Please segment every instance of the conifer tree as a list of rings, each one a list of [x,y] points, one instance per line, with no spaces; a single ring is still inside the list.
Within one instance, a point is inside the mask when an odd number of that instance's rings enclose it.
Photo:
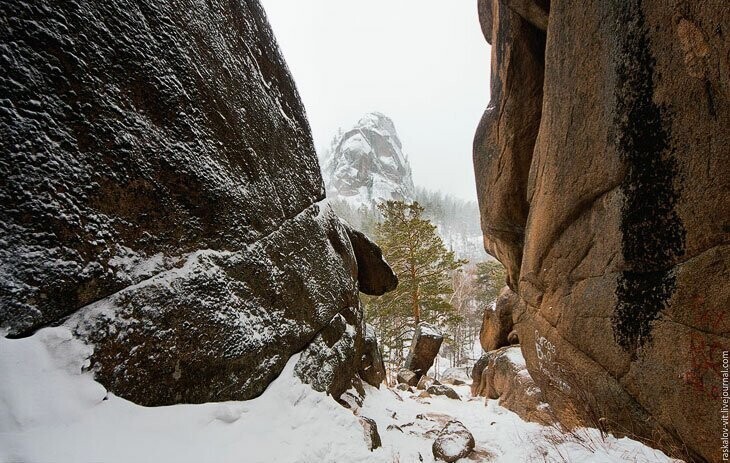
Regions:
[[[367,316],[380,332],[380,338],[389,350],[395,352],[402,352],[403,342],[421,320],[444,326],[455,314],[448,299],[452,292],[452,272],[467,262],[456,259],[453,252],[446,249],[434,225],[422,217],[424,209],[417,202],[410,204],[399,201],[388,201],[377,206],[384,219],[375,229],[375,237],[386,259],[398,276],[399,284],[396,290],[379,297],[367,300]]]

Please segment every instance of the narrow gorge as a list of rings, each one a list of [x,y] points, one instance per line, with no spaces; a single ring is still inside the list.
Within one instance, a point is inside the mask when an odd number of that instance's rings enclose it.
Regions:
[[[730,319],[730,7],[722,0],[585,0],[477,0],[472,13],[491,49],[490,100],[473,139],[474,179],[467,170],[456,182],[476,184],[481,237],[474,203],[419,187],[415,149],[402,143],[392,118],[373,110],[335,138],[330,151],[319,158],[306,109],[260,0],[127,0],[89,1],[7,0],[0,11],[0,205],[0,462],[377,462],[470,461],[721,462],[730,458],[728,439]],[[426,206],[421,222],[448,263],[440,281],[418,285],[394,271],[393,245],[382,240],[384,202]],[[398,349],[384,345],[366,310],[388,292],[397,306],[415,307],[415,318],[402,325]],[[437,269],[437,263],[418,264],[411,251],[413,273]],[[401,301],[399,281],[416,287]],[[387,308],[380,318],[395,320],[400,310]],[[409,234],[411,244],[425,245],[422,235]],[[419,310],[440,322],[421,322]]]

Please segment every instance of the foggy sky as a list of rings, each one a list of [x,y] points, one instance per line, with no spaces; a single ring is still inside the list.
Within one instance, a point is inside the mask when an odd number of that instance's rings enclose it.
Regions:
[[[339,126],[346,130],[368,111],[380,111],[393,119],[412,166],[415,185],[450,193],[465,199],[476,199],[471,152],[473,134],[489,99],[489,48],[481,33],[478,21],[476,0],[261,0],[304,103],[318,150],[328,145]]]

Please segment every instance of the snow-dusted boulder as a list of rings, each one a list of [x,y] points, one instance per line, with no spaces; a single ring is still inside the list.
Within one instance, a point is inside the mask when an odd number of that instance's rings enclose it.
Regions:
[[[417,375],[412,371],[405,369],[400,369],[397,374],[397,382],[400,384],[404,384],[408,386],[415,387],[417,384],[419,379]]]
[[[443,341],[443,335],[437,328],[425,322],[421,322],[416,328],[406,361],[405,368],[416,373],[418,378],[426,374],[431,367]]]
[[[527,369],[524,358],[519,346],[508,346],[485,354],[476,364],[472,373],[473,381],[471,391],[473,396],[482,396],[492,399],[499,399],[500,405],[515,412],[525,420],[547,424],[553,421],[547,404],[543,403],[543,396],[541,390],[534,382]]]
[[[382,446],[382,443],[380,435],[378,431],[377,424],[373,419],[366,417],[362,416],[358,418],[360,423],[363,427],[366,442],[369,450],[372,451]]]
[[[145,405],[255,398],[281,371],[291,355],[301,351],[322,374],[304,377],[331,391],[339,390],[344,379],[358,370],[362,331],[358,289],[359,265],[347,232],[330,208],[322,206],[324,187],[304,110],[258,1],[228,2],[135,1],[67,2],[14,0],[3,4],[2,44],[3,76],[0,80],[0,131],[3,141],[0,192],[0,325],[13,336],[25,336],[44,326],[62,322],[94,347],[91,365],[99,381],[116,394]],[[359,247],[377,256],[377,251],[367,243]]]
[[[461,400],[460,396],[455,390],[448,386],[440,384],[433,384],[426,388],[426,392],[432,395],[442,395],[454,400]]]
[[[445,427],[440,431],[432,446],[432,451],[436,460],[451,463],[466,457],[474,450],[475,444],[474,438],[470,431],[459,421],[454,420],[447,423]]]

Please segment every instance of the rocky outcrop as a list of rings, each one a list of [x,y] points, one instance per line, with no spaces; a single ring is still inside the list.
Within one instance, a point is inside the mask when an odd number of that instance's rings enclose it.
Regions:
[[[375,329],[370,325],[366,325],[364,339],[364,343],[362,359],[360,363],[360,367],[359,376],[367,383],[375,387],[379,387],[386,377],[386,370],[377,339]]]
[[[358,267],[358,273],[357,277],[360,291],[370,295],[378,296],[395,289],[398,283],[398,277],[385,261],[380,248],[376,245],[360,231],[354,229],[343,222],[355,254]]]
[[[473,436],[467,428],[460,422],[455,420],[447,423],[437,436],[432,446],[432,451],[436,461],[454,462],[469,455],[474,449],[475,445],[475,441]]]
[[[727,317],[730,250],[730,166],[728,158],[730,115],[730,46],[724,29],[730,20],[730,11],[721,2],[637,0],[621,2],[590,1],[579,5],[563,2],[480,0],[480,20],[492,47],[492,99],[475,136],[474,159],[486,246],[509,270],[509,286],[521,296],[515,324],[529,371],[557,413],[585,397],[596,398],[590,407],[614,431],[629,429],[673,454],[691,460],[720,460],[721,421],[716,417],[722,381],[720,354],[730,349],[730,321]],[[548,13],[547,25],[533,14],[536,8]]]
[[[362,290],[378,293],[392,287],[392,275],[373,243],[358,241],[355,250],[348,232],[329,208],[320,204],[325,192],[303,108],[258,1],[185,3],[118,0],[90,3],[15,0],[2,6],[3,75],[0,79],[0,127],[4,155],[0,163],[0,261],[0,324],[13,336],[23,336],[49,324],[64,323],[93,346],[92,367],[98,380],[113,393],[145,405],[248,399],[261,393],[294,353],[303,352],[296,370],[317,388],[338,394],[358,370],[362,347],[362,312],[358,298],[358,281]]]
[[[484,312],[482,324],[480,331],[480,343],[484,351],[488,352],[511,344],[509,339],[509,335],[513,330],[513,311],[520,298],[508,287],[503,288],[494,305],[494,310],[486,309]]]
[[[327,187],[327,197],[342,199],[355,206],[370,205],[387,200],[412,201],[415,193],[410,165],[402,150],[402,145],[392,120],[380,112],[367,113],[354,127],[339,135],[333,141],[331,151],[325,154],[323,161],[323,173]]]
[[[443,335],[433,326],[422,321],[416,328],[406,361],[405,368],[415,373],[418,378],[426,374],[431,367],[443,341]]]
[[[500,405],[516,413],[525,420],[547,424],[552,422],[552,416],[545,403],[540,389],[535,383],[527,370],[524,358],[519,347],[505,347],[484,354],[473,371],[473,381],[471,389],[472,396],[482,396],[492,399],[499,399]]]

